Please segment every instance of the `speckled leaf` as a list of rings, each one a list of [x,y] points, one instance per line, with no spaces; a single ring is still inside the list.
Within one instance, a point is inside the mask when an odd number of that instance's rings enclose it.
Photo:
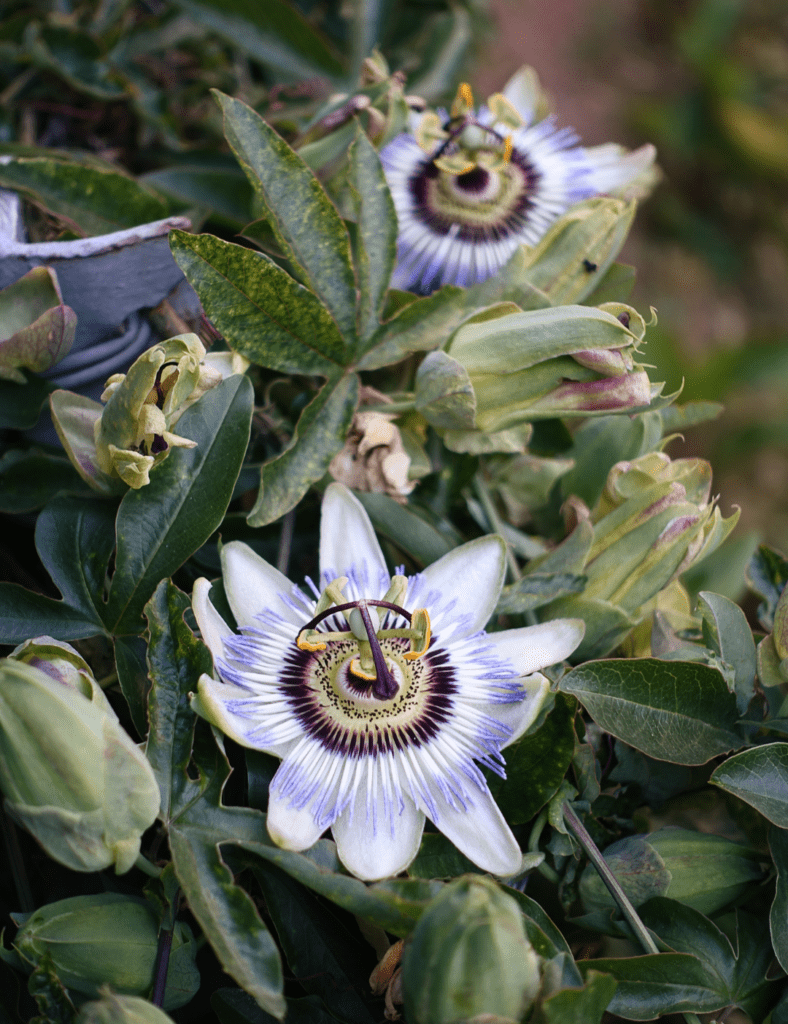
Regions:
[[[263,465],[259,496],[248,517],[251,526],[262,526],[275,521],[298,504],[310,486],[324,475],[332,458],[341,449],[350,426],[358,399],[358,377],[351,374],[329,380],[306,408],[297,423],[291,445],[283,454]]]
[[[185,412],[178,422],[178,433],[198,442],[194,449],[176,448],[152,471],[150,483],[141,489],[128,491],[120,505],[116,528],[118,545],[117,566],[110,590],[106,615],[107,626],[116,634],[137,633],[143,629],[142,610],[159,582],[176,571],[190,555],[206,541],[223,519],[245,454],[250,428],[254,390],[248,378],[236,375],[224,380]]]
[[[743,751],[729,758],[715,770],[710,779],[711,782],[754,807],[779,828],[788,828],[788,743],[778,742],[762,745]]]
[[[505,750],[506,780],[491,777],[490,786],[496,801],[510,825],[523,824],[531,820],[556,792],[572,760],[575,747],[574,716],[576,701],[559,693],[554,706],[541,727],[534,733],[523,737]]]
[[[356,286],[351,259],[349,237],[340,216],[314,174],[278,134],[244,103],[216,91],[216,97],[222,109],[227,140],[265,207],[265,216],[287,258],[302,270],[309,285],[334,319],[339,330],[347,340],[354,339],[356,331]]]
[[[170,208],[163,199],[128,176],[115,171],[47,157],[20,158],[0,164],[0,186],[17,191],[25,198],[71,226],[74,231],[85,236],[104,234],[166,218]]]
[[[729,690],[721,674],[707,665],[676,661],[668,662],[655,659],[619,659],[588,662],[574,669],[560,680],[560,689],[577,697],[601,728],[652,757],[680,764],[702,764],[716,756],[741,746],[743,741],[735,729],[738,718],[735,697]]]
[[[315,296],[281,269],[265,254],[206,235],[195,235],[175,230],[169,237],[174,257],[200,298],[207,316],[232,347],[254,363],[285,373],[326,375],[347,362],[348,349],[331,317]]]
[[[396,256],[397,220],[393,202],[378,155],[363,131],[359,128],[350,151],[350,170],[349,181],[356,214],[357,234],[357,252],[356,257],[360,294],[360,333],[362,338],[367,338],[379,328],[382,308]]]

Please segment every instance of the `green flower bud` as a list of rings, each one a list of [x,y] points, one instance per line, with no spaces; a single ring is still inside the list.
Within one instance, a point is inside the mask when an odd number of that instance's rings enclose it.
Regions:
[[[12,915],[19,928],[13,947],[32,971],[43,958],[48,958],[60,981],[68,988],[95,998],[105,984],[124,995],[146,995],[152,987],[158,943],[159,922],[151,906],[144,900],[111,893],[74,897],[46,905],[29,915]],[[165,1009],[173,1009],[183,1005],[191,999],[199,987],[199,974],[194,963],[196,948],[190,928],[178,923],[173,933],[164,1003]]]
[[[619,643],[654,609],[650,602],[685,570],[715,550],[735,526],[739,512],[724,520],[710,495],[711,466],[701,458],[672,460],[662,452],[653,452],[629,462],[620,462],[611,469],[604,491],[593,513],[575,498],[566,504],[578,520],[585,520],[593,526],[593,536],[582,565],[576,569],[589,577],[583,594],[560,599],[546,606],[542,613],[545,617],[578,616],[586,619],[586,637],[572,658],[582,660],[602,656]]]
[[[452,337],[445,352],[433,352],[426,357],[417,373],[415,403],[416,407],[435,428],[451,432],[452,445],[469,444],[454,432],[480,432],[487,437],[503,434],[528,422],[546,418],[596,415],[647,408],[659,389],[653,391],[646,372],[636,360],[647,325],[633,308],[612,302],[597,308],[575,305],[566,305],[522,312],[506,302],[468,320]]]
[[[118,874],[130,870],[138,856],[142,833],[154,822],[160,806],[160,790],[149,762],[120,725],[94,680],[85,681],[85,669],[77,668],[73,686],[58,679],[55,672],[76,667],[65,651],[56,661],[52,675],[34,664],[42,649],[34,644],[18,649],[17,656],[0,661],[0,788],[7,798],[6,807],[16,820],[38,840],[52,858],[77,871],[98,871],[114,863]]]
[[[75,649],[68,644],[48,636],[41,636],[26,641],[11,652],[9,658],[31,665],[41,670],[64,686],[80,693],[93,703],[103,708],[110,717],[117,720],[117,716],[94,677],[87,663]]]
[[[519,1021],[536,997],[540,984],[539,959],[525,934],[520,910],[515,900],[490,878],[479,875],[465,875],[450,882],[430,904],[420,919],[403,954],[403,987],[406,1015],[411,1024],[461,1024],[482,1019],[490,1024]]]
[[[667,827],[645,836],[636,835],[616,842],[605,849],[604,857],[629,899],[636,908],[654,896],[665,896],[683,903],[705,914],[712,914],[740,896],[749,884],[764,877],[761,855],[756,851],[721,837],[674,827]],[[594,867],[590,863],[582,873],[579,889],[583,905],[588,912],[612,909],[615,903]]]
[[[172,1020],[165,1012],[146,1000],[135,996],[119,996],[107,989],[101,989],[101,1000],[84,1003],[75,1019],[75,1024],[172,1024]]]

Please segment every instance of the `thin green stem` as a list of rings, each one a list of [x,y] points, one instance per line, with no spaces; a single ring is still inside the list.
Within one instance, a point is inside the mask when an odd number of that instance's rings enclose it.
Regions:
[[[539,839],[548,819],[547,813],[546,809],[541,812],[533,826],[529,837],[528,848],[528,852],[539,853]],[[536,868],[543,876],[556,885],[560,883],[560,875],[544,860]]]
[[[490,524],[495,532],[502,534],[502,524],[489,491],[480,470],[474,477],[474,487]],[[508,570],[512,578],[515,582],[522,578],[522,573],[509,543],[505,541]]]
[[[152,863],[143,855],[139,854],[135,861],[135,866],[149,876],[156,878],[160,876],[163,870]]]
[[[658,954],[659,950],[645,926],[585,827],[569,803],[565,801],[563,808],[565,822],[580,844],[592,863],[638,939],[648,954]],[[681,1015],[688,1024],[701,1024],[699,1019],[695,1013],[685,1013]]]

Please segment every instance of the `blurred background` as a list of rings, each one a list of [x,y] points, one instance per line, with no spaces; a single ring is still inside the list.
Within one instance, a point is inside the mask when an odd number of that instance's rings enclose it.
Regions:
[[[188,213],[196,227],[232,238],[255,216],[249,188],[222,139],[219,113],[207,90],[214,86],[245,99],[292,141],[314,124],[329,97],[349,88],[376,39],[391,69],[407,75],[407,90],[434,102],[450,98],[461,76],[471,82],[479,99],[500,88],[523,63],[535,67],[562,125],[572,125],[587,144],[655,142],[663,177],[652,198],[643,204],[622,258],[639,270],[633,302],[644,314],[653,306],[659,319],[646,335],[653,380],[666,380],[668,392],[684,384],[682,400],[704,399],[725,404],[721,416],[671,443],[671,455],[701,455],[711,460],[724,515],[734,503],[743,507],[737,534],[742,558],[757,537],[788,550],[788,10],[782,0],[609,0],[365,0],[5,0],[0,28],[0,152],[17,156],[46,148],[87,154],[95,166],[120,168],[158,199],[160,213]],[[42,191],[26,194],[25,220],[30,239],[71,238],[90,230],[65,217]],[[0,161],[0,186],[8,183]]]

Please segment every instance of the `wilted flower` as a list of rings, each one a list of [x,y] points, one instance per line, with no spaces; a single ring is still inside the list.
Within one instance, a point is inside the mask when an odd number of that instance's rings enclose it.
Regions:
[[[127,374],[116,374],[109,378],[101,398],[105,405],[66,391],[55,391],[50,400],[54,424],[66,452],[82,477],[95,489],[110,492],[125,484],[136,490],[150,482],[150,469],[166,457],[172,447],[195,447],[195,442],[174,433],[174,428],[184,411],[230,373],[238,371],[230,353],[223,364],[207,365],[205,348],[195,334],[183,334],[146,350],[132,365]]]
[[[396,417],[392,415],[373,411],[362,410],[355,414],[344,447],[332,460],[328,470],[333,479],[356,490],[384,493],[401,502],[414,488],[416,482],[409,479],[410,458],[405,450],[399,429],[393,421]]]
[[[468,286],[494,276],[521,244],[534,245],[554,221],[574,203],[597,195],[632,191],[654,161],[654,149],[650,145],[628,154],[615,144],[584,149],[572,129],[558,129],[551,117],[539,120],[540,91],[533,72],[525,67],[509,81],[502,93],[496,93],[476,112],[469,85],[461,84],[451,110],[424,113],[413,133],[402,133],[380,152],[399,221],[398,265],[391,285],[426,294],[445,284]]]
[[[145,900],[114,893],[103,893],[65,899],[44,906],[30,914],[13,914],[14,919],[20,928],[13,943],[25,969],[32,970],[42,962],[49,963],[63,984],[74,991],[95,997],[106,984],[120,993],[139,996],[147,994],[152,986],[158,944],[159,922],[151,906]],[[193,936],[187,925],[177,923],[174,929],[164,1003],[166,1010],[180,1007],[191,999],[199,987],[199,973],[194,962],[196,947]]]
[[[525,933],[522,913],[514,898],[503,891],[492,879],[476,875],[467,875],[453,880],[434,898],[420,918],[403,955],[402,984],[407,1020],[413,1024],[457,1024],[474,1021],[503,1023],[520,1021],[538,993],[540,985],[539,959]]]
[[[583,623],[569,620],[487,634],[482,628],[493,612],[503,581],[505,552],[500,537],[482,537],[451,552],[414,577],[389,574],[368,517],[356,498],[340,484],[331,484],[323,501],[320,549],[321,589],[308,580],[311,595],[303,592],[241,542],[222,547],[224,587],[241,634],[233,633],[210,602],[208,580],[195,583],[193,607],[203,637],[213,655],[217,679],[202,675],[194,709],[242,745],[266,751],[283,760],[270,785],[267,828],[275,843],[293,850],[307,849],[331,826],[342,863],[357,876],[370,881],[396,874],[410,864],[418,849],[426,816],[478,866],[503,876],[517,872],[522,864],[520,848],[494,801],[478,763],[503,774],[501,751],[531,725],[550,685],[539,669],[566,659],[582,637]]]
[[[721,837],[676,827],[666,827],[647,835],[635,835],[615,842],[605,849],[603,856],[635,908],[654,896],[663,896],[680,901],[704,914],[713,914],[734,900],[752,883],[764,879],[763,856],[755,850]],[[615,903],[594,867],[589,864],[582,874],[579,887],[581,899],[587,911],[613,910]]]
[[[149,761],[126,733],[77,652],[44,636],[17,649],[17,655],[0,661],[0,788],[6,796],[6,808],[42,845],[52,858],[77,871],[99,871],[114,863],[118,874],[130,870],[139,854],[142,833],[154,822],[160,807],[160,791]],[[43,663],[52,659],[52,665],[42,670]]]

